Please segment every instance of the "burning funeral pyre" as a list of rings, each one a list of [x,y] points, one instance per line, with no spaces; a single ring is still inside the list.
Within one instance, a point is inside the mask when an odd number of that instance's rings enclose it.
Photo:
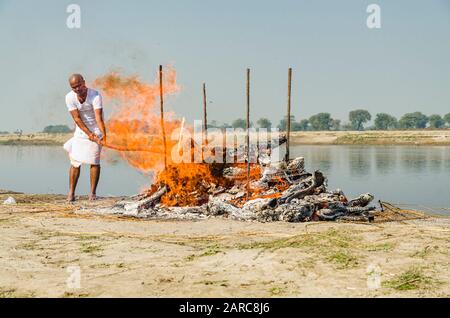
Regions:
[[[373,219],[371,212],[376,208],[367,206],[374,198],[370,193],[363,194],[354,199],[348,200],[341,190],[328,191],[326,185],[326,178],[321,171],[316,170],[312,174],[304,170],[304,157],[299,157],[287,162],[280,162],[276,164],[259,164],[251,167],[252,181],[247,185],[244,166],[230,166],[210,164],[173,164],[159,174],[157,181],[150,190],[131,199],[118,202],[114,207],[108,209],[108,213],[112,213],[145,218],[151,217],[164,218],[193,219],[204,218],[212,216],[221,216],[239,220],[255,220],[263,222],[276,221],[299,222],[322,220],[331,221],[338,220],[369,221]],[[183,173],[184,179],[180,179],[180,171],[190,169],[189,165],[197,165],[195,171],[200,173],[187,176]]]
[[[250,144],[249,130],[246,145],[238,144],[238,133],[231,136],[231,147],[224,135],[202,132],[197,139],[193,128],[183,124],[184,120],[177,119],[172,112],[162,116],[162,96],[169,96],[179,91],[174,70],[169,67],[163,80],[160,67],[160,81],[152,84],[144,83],[136,77],[124,77],[116,73],[111,73],[96,79],[93,83],[116,108],[107,123],[108,140],[104,147],[116,150],[127,163],[139,170],[153,172],[155,176],[152,186],[139,195],[117,203],[113,207],[102,209],[100,213],[112,213],[140,217],[181,218],[193,219],[219,216],[242,220],[301,222],[315,220],[371,220],[373,207],[367,207],[374,197],[368,193],[349,201],[341,190],[327,191],[326,177],[320,171],[308,172],[304,170],[304,157],[280,161],[270,152],[286,141],[286,137],[279,134],[266,135],[266,140],[261,143],[259,135],[256,143]],[[157,100],[161,101],[161,112],[158,112]]]

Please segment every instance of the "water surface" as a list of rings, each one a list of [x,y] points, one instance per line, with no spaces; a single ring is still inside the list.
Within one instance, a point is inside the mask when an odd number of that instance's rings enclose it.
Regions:
[[[328,178],[329,188],[340,188],[350,197],[367,192],[373,193],[379,199],[395,203],[405,203],[430,207],[450,207],[450,147],[442,146],[341,146],[326,145],[322,146],[296,146],[291,148],[291,157],[304,156],[307,170],[321,169]],[[66,193],[68,186],[68,176],[69,162],[66,154],[62,147],[54,146],[0,146],[0,188],[30,193]],[[97,194],[102,196],[125,195],[133,195],[150,183],[150,178],[133,169],[120,160],[103,160],[101,177]],[[87,194],[89,189],[89,166],[82,166],[78,189],[78,194]]]

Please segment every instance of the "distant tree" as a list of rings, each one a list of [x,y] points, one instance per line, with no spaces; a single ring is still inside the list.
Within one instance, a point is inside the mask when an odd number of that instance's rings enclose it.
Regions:
[[[44,133],[68,133],[72,131],[67,125],[48,125],[50,126],[46,126],[43,130]]]
[[[437,114],[433,114],[428,117],[429,122],[429,126],[432,128],[440,128],[444,127],[445,123],[445,121],[441,116]]]
[[[7,131],[0,131],[0,135],[9,134],[9,132]]]
[[[328,113],[319,113],[315,115],[314,115],[309,118],[309,122],[312,130],[330,130],[333,121],[330,114]]]
[[[310,126],[310,123],[308,119],[303,119],[299,122],[296,121],[294,115],[291,115],[291,131],[304,131],[309,130]],[[285,116],[279,123],[277,127],[280,131],[286,131],[287,127],[287,119],[286,121],[287,116]]]
[[[270,120],[266,118],[260,118],[257,122],[257,124],[259,128],[263,128],[270,129],[272,126],[272,124]]]
[[[377,113],[374,122],[375,126],[374,127],[375,130],[386,130],[393,129],[397,128],[398,124],[398,122],[396,118],[395,117],[385,113]]]
[[[349,120],[352,125],[353,129],[360,131],[360,130],[364,130],[364,123],[365,123],[371,120],[371,116],[369,112],[367,110],[359,109],[358,110],[354,110],[349,113]]]
[[[331,124],[330,129],[334,131],[338,131],[341,130],[341,120],[337,119],[332,119],[332,120]]]
[[[345,131],[349,131],[353,130],[353,127],[351,123],[347,122],[346,122],[342,124],[341,125],[341,130]]]
[[[232,128],[232,125],[231,125],[227,123],[223,123],[219,122],[216,120],[212,120],[208,122],[207,127],[209,129],[217,129],[224,130],[228,128]]]
[[[232,125],[231,125],[227,123],[222,123],[222,124],[217,127],[220,128],[224,129],[228,128],[233,128]]]
[[[291,128],[290,126],[291,131],[300,131],[299,123],[297,122],[293,122],[292,124],[291,122]]]
[[[295,131],[307,131],[309,128],[309,123],[308,119],[303,119],[299,122],[295,122],[294,126],[296,127]]]
[[[207,123],[207,128],[218,128],[219,126],[218,122],[216,120],[212,120]]]
[[[302,127],[301,127],[299,122],[296,121],[292,123],[291,126],[291,131],[301,131],[302,129]]]
[[[412,113],[408,113],[402,116],[400,120],[399,121],[399,127],[403,129],[421,129],[425,128],[428,121],[428,117],[420,112],[416,112]]]
[[[287,127],[287,116],[283,116],[285,117],[281,120],[280,121],[277,127],[280,131],[286,131]],[[291,131],[293,127],[295,122],[295,116],[293,115],[292,114],[290,119],[291,123]]]
[[[232,123],[232,127],[235,128],[241,128],[245,129],[246,127],[246,120],[240,118],[235,120]]]
[[[450,125],[450,113],[446,113],[448,114],[444,115],[444,117],[443,117],[447,124]]]

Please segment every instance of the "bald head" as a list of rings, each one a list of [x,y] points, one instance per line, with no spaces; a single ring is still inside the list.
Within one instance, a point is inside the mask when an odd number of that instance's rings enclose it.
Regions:
[[[80,96],[84,96],[87,92],[87,88],[85,84],[85,81],[82,75],[80,74],[74,73],[76,74],[72,74],[69,78],[69,83],[72,89],[76,94]]]
[[[72,74],[69,78],[69,83],[75,82],[78,81],[84,81],[84,79],[82,75],[77,73]]]

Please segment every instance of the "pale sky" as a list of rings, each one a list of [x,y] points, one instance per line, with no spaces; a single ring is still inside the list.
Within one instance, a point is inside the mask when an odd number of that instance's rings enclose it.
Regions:
[[[230,122],[245,115],[245,68],[251,67],[251,114],[253,122],[264,116],[276,123],[284,116],[286,105],[287,68],[293,67],[293,85],[292,112],[298,120],[320,112],[330,112],[334,118],[346,120],[350,110],[361,108],[369,110],[373,116],[378,112],[388,112],[398,117],[406,112],[421,111],[428,115],[435,113],[444,114],[450,112],[450,0],[372,0],[236,1],[189,0],[144,1],[80,0],[62,1],[0,0],[0,36],[1,42],[0,75],[0,131],[21,128],[26,132],[42,130],[47,124],[72,124],[64,103],[64,96],[70,90],[66,80],[70,73],[79,72],[89,81],[113,69],[123,70],[127,74],[137,74],[146,80],[152,81],[158,65],[172,63],[177,71],[182,91],[168,101],[167,107],[190,121],[201,118],[201,84],[206,81],[209,100],[209,119]],[[71,2],[81,6],[81,29],[68,29],[66,8]],[[366,6],[376,2],[381,8],[381,29],[368,29]]]

